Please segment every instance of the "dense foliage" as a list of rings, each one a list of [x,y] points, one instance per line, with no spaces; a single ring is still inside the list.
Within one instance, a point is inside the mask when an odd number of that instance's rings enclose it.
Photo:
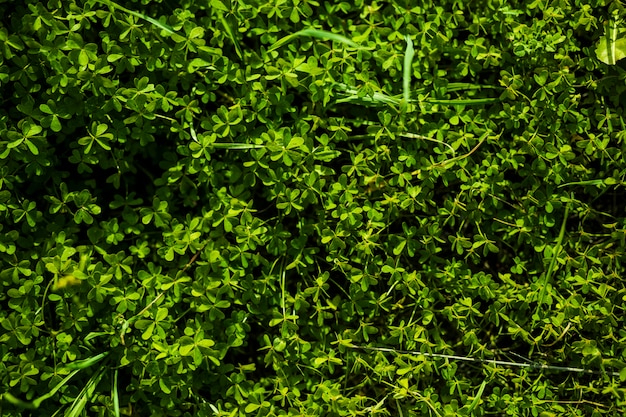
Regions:
[[[626,362],[624,316],[626,128],[622,114],[626,99],[621,3],[600,0],[460,1],[205,0],[197,1],[24,0],[0,2],[0,357],[0,415],[281,416],[623,415],[625,408]],[[518,366],[472,362],[430,354],[515,362]]]

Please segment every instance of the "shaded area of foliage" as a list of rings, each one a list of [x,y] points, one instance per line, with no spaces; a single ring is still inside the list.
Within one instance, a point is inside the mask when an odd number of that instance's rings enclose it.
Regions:
[[[623,209],[625,175],[624,68],[603,63],[594,53],[609,21],[614,29],[624,13],[618,2],[441,2],[412,7],[409,2],[245,1],[49,1],[0,4],[0,83],[2,106],[0,123],[0,414],[14,417],[36,407],[38,415],[160,415],[164,416],[269,415],[616,415],[624,411],[623,264],[626,222]],[[378,347],[489,359],[537,362],[595,370],[598,374],[565,373],[463,363],[443,358],[365,350],[356,347]],[[404,59],[412,44],[414,59]]]

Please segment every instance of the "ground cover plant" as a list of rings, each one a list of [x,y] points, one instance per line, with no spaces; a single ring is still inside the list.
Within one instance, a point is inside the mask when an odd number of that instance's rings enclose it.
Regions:
[[[620,1],[440,1],[436,2],[287,0],[281,1],[26,0],[0,3],[0,357],[0,416],[288,416],[622,415],[625,409],[624,250],[626,236],[625,195],[625,11]]]

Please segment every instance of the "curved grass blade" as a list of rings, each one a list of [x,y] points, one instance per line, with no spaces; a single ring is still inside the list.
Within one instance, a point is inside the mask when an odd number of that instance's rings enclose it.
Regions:
[[[76,417],[80,416],[84,409],[86,405],[91,399],[98,384],[106,371],[106,367],[104,367],[91,377],[85,386],[81,391],[78,396],[74,401],[71,408],[65,413],[65,417]]]
[[[488,381],[484,380],[481,385],[475,397],[472,402],[469,406],[467,414],[471,415],[472,411],[477,407],[479,403],[484,390]]]
[[[458,82],[456,83],[451,83],[447,84],[446,89],[449,92],[463,90],[463,91],[468,90],[492,89],[503,89],[503,87],[497,86],[485,85],[469,83]]]
[[[498,102],[501,100],[498,98],[478,98],[474,99],[426,99],[423,101],[432,104],[455,105],[463,105],[467,106],[488,104],[491,103]]]
[[[80,370],[91,366],[97,363],[107,356],[108,356],[109,352],[107,351],[86,359],[82,360],[75,361],[66,365],[66,368],[71,369],[75,369]]]
[[[336,100],[335,103],[356,103],[365,105],[378,104],[382,103],[392,105],[397,105],[401,104],[401,101],[392,96],[390,96],[380,93],[375,93],[371,96],[366,96],[360,97],[356,95],[353,95]],[[423,103],[447,105],[454,105],[475,106],[499,102],[500,98],[488,98],[466,99],[433,99],[428,98],[421,100]],[[419,100],[410,99],[409,103],[419,102]]]
[[[218,149],[241,150],[257,149],[265,147],[265,145],[258,144],[236,143],[212,143],[211,146]]]
[[[394,97],[381,92],[375,92],[371,95],[359,96],[358,94],[358,90],[354,88],[346,86],[345,84],[341,84],[337,83],[336,85],[338,86],[342,93],[349,94],[348,96],[334,101],[337,103],[356,102],[359,104],[376,104],[383,103],[395,106],[400,104],[401,100]]]
[[[564,214],[560,230],[552,255],[548,269],[545,274],[544,282],[538,297],[536,310],[533,319],[534,322],[538,321],[538,317],[539,311],[544,300],[546,288],[550,282],[556,267],[556,261],[563,247],[563,241],[566,230],[566,225],[570,211],[570,204],[573,199],[573,194],[570,192],[570,202],[566,202]]]
[[[240,60],[243,60],[243,52],[239,43],[235,36],[233,31],[228,22],[224,16],[223,13],[219,13],[219,19],[223,26],[228,37],[234,45],[236,52]]]
[[[116,8],[148,22],[154,25],[160,29],[165,31],[171,34],[177,34],[172,27],[148,16],[138,12],[131,10],[119,5],[111,0],[94,0],[96,1],[109,6],[109,7]]]
[[[12,404],[21,408],[28,409],[38,409],[42,402],[51,397],[63,386],[77,373],[81,370],[80,369],[76,369],[68,375],[53,388],[47,393],[37,398],[31,402],[26,402],[18,398],[7,392],[1,395],[0,399],[4,400]]]
[[[119,395],[118,394],[118,368],[115,368],[113,373],[112,388],[112,396],[113,400],[114,410],[115,417],[120,417]]]
[[[330,40],[345,44],[347,46],[358,49],[362,49],[364,48],[345,36],[322,30],[314,29],[305,29],[282,38],[272,45],[267,51],[270,52],[275,50],[290,42],[296,38],[302,36],[313,37],[325,40]]]
[[[403,66],[403,96],[405,103],[408,103],[410,99],[410,83],[412,68],[412,64],[415,53],[415,51],[413,47],[413,43],[410,37],[406,34],[405,39],[407,44],[406,47]]]
[[[67,370],[68,368],[74,370],[69,374],[53,388],[45,394],[35,399],[31,402],[27,402],[20,399],[7,392],[1,395],[0,394],[0,399],[22,408],[27,409],[38,409],[42,402],[53,396],[60,389],[74,376],[80,371],[97,363],[107,356],[108,356],[109,352],[104,352],[90,358],[83,360],[73,362],[66,365]]]

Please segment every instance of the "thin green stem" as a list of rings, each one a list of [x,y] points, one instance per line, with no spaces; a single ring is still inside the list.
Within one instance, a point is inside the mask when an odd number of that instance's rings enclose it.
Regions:
[[[526,368],[538,370],[549,370],[562,372],[579,373],[594,375],[600,375],[619,376],[619,372],[604,372],[587,369],[573,367],[543,364],[535,362],[527,363],[522,363],[490,359],[484,359],[461,356],[414,351],[398,350],[389,348],[375,347],[369,347],[353,345],[348,346],[354,349],[365,350],[404,354],[440,358],[470,362],[487,364],[522,368]]]
[[[551,280],[552,274],[554,273],[557,259],[562,249],[562,243],[565,235],[566,225],[570,210],[570,202],[568,202],[565,207],[564,215],[560,230],[548,269],[546,272],[544,282],[540,292],[536,309],[535,316],[538,318],[539,311],[544,300],[545,294],[546,289]],[[573,196],[574,195],[570,194],[570,200],[573,200]]]

